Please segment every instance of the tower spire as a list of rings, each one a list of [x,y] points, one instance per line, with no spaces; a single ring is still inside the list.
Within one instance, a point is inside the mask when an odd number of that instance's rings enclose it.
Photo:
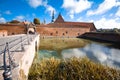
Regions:
[[[54,10],[52,14],[52,19],[51,21],[53,24],[54,20]]]
[[[61,14],[60,12],[57,18],[54,22],[55,23],[61,23],[65,22]]]
[[[44,17],[43,25],[44,24],[46,24],[46,21]]]

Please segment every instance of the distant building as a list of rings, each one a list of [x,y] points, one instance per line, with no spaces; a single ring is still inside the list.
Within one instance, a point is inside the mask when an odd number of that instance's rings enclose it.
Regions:
[[[0,30],[0,37],[8,36],[7,35],[7,30]]]
[[[0,24],[0,30],[6,30],[7,31],[7,35],[14,35],[19,34],[23,34],[27,33],[26,30],[26,25],[25,27],[24,23],[17,24],[13,24],[9,23],[10,24],[5,23],[7,24]]]
[[[8,31],[8,35],[19,34],[23,34],[30,33],[32,34],[37,32],[38,33],[42,36],[51,36],[66,37],[75,37],[79,35],[81,35],[87,32],[95,32],[96,30],[95,25],[94,27],[94,23],[82,22],[71,22],[65,21],[61,15],[60,13],[55,21],[54,22],[54,17],[52,17],[52,22],[48,24],[42,24],[34,26],[35,25],[29,26],[32,25],[28,23],[30,22],[25,22],[18,24],[0,24],[0,30],[6,30]]]
[[[64,21],[64,20],[61,15],[62,14],[59,14],[56,20],[53,22],[46,25],[39,25],[36,30],[37,30],[37,32],[41,34],[43,36],[62,36],[69,37],[73,37],[83,34],[87,32],[92,32],[96,31],[96,29],[93,23],[81,22],[70,22]]]

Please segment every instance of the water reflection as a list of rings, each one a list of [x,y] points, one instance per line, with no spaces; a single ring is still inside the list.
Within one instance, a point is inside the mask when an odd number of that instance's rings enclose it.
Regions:
[[[116,67],[120,68],[120,51],[119,49],[111,48],[101,45],[97,43],[95,43],[81,39],[74,38],[70,39],[72,38],[63,38],[65,39],[61,38],[62,39],[58,38],[60,39],[52,38],[54,39],[44,39],[40,41],[41,45],[40,43],[40,52],[39,50],[40,55],[40,59],[44,57],[45,57],[49,58],[54,56],[56,58],[60,58],[60,59],[64,58],[77,57],[84,57],[86,56],[92,60],[96,62],[98,62],[102,64],[114,67]]]
[[[72,49],[64,50],[62,52],[62,57],[65,58],[69,58],[74,56],[77,57],[82,57],[86,56],[92,60],[96,62],[103,63],[101,64],[107,65],[113,67],[115,67],[120,68],[120,50],[118,49],[110,48],[100,45],[96,44],[92,43],[94,44],[90,44],[86,46],[83,48]]]

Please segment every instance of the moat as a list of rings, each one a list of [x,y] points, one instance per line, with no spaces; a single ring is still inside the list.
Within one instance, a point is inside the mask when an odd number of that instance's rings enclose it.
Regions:
[[[39,59],[45,58],[49,58],[53,57],[61,59],[64,59],[74,57],[86,57],[86,56],[91,60],[97,63],[99,63],[110,66],[111,67],[120,68],[120,49],[109,47],[107,47],[111,44],[105,43],[98,43],[91,41],[83,39],[75,38],[41,38],[40,42],[39,53]]]

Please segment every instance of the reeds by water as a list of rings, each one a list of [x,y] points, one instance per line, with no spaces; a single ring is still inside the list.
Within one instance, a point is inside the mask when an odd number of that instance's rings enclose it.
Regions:
[[[118,70],[116,70],[112,68],[110,68],[106,66],[104,66],[100,64],[95,63],[91,61],[87,58],[78,58],[75,57],[71,58],[62,60],[53,58],[48,59],[44,59],[39,62],[35,63],[34,62],[30,70],[28,80],[120,80],[120,71]]]

